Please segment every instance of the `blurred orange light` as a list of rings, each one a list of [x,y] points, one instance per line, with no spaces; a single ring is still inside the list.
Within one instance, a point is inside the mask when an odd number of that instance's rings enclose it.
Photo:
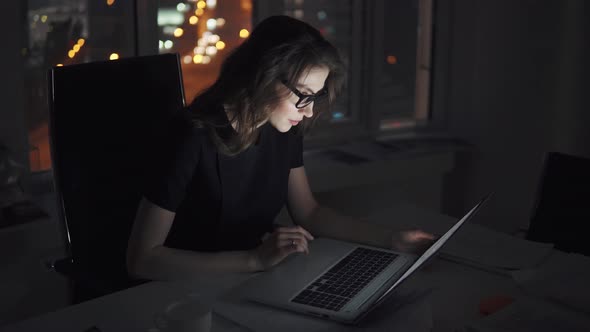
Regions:
[[[73,58],[75,56],[76,52],[72,50],[68,51],[68,56],[69,58]]]
[[[199,16],[203,15],[204,11],[202,8],[197,8],[195,11],[195,15],[198,16]]]
[[[114,4],[115,0],[107,0],[106,2],[108,6],[110,6]]]
[[[77,44],[81,46],[83,46],[85,42],[86,41],[82,38],[80,38],[79,40],[78,38]]]
[[[193,57],[193,62],[196,63],[202,63],[203,59],[203,55],[199,54],[198,54]]]
[[[58,67],[62,67],[64,65],[60,63],[56,65]]]
[[[198,23],[198,17],[194,16],[191,16],[189,19],[189,23],[192,25],[194,25]]]
[[[182,36],[184,31],[183,30],[182,28],[176,28],[174,31],[174,36],[176,37],[180,37]]]
[[[202,1],[198,1],[197,4],[197,8],[202,9],[204,9],[206,6],[206,2],[201,0]]]
[[[390,64],[397,64],[397,57],[393,55],[388,55],[386,58],[387,63]]]
[[[247,38],[249,35],[249,31],[246,29],[241,29],[239,33],[239,36],[242,38]]]
[[[109,56],[109,60],[115,60],[119,59],[119,55],[117,53],[113,53]]]
[[[215,45],[215,47],[219,50],[220,50],[224,49],[226,45],[225,44],[223,41],[218,41]]]
[[[80,50],[80,46],[79,44],[75,44],[73,47],[74,52],[78,52]]]
[[[247,11],[253,10],[252,9],[252,4],[251,0],[241,0],[240,3],[242,10]]]

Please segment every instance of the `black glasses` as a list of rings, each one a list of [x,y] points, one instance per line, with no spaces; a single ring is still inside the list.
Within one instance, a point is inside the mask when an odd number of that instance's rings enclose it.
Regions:
[[[327,95],[327,90],[325,87],[316,93],[311,95],[302,93],[294,87],[290,86],[286,80],[282,80],[282,83],[294,94],[300,99],[295,103],[295,107],[300,109],[305,107],[317,100],[319,100]]]

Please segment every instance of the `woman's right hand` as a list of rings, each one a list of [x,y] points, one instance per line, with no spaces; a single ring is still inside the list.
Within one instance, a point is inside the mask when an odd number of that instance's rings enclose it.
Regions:
[[[275,229],[271,235],[264,239],[262,244],[253,251],[254,265],[255,270],[265,270],[279,263],[289,255],[298,252],[309,253],[308,242],[314,239],[312,235],[306,230],[300,226],[295,226],[293,227],[279,227]]]

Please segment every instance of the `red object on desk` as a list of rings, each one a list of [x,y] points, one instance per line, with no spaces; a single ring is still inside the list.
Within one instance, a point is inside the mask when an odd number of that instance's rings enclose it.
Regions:
[[[480,313],[484,315],[489,315],[494,313],[500,310],[515,301],[513,298],[508,296],[498,295],[499,296],[494,296],[486,298],[480,301],[479,308]]]

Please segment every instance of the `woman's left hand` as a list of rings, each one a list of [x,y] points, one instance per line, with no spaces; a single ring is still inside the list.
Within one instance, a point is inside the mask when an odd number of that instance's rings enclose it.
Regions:
[[[407,230],[395,231],[392,236],[391,246],[393,250],[404,252],[413,253],[419,254],[425,251],[434,241],[436,237],[433,234],[416,229]]]

